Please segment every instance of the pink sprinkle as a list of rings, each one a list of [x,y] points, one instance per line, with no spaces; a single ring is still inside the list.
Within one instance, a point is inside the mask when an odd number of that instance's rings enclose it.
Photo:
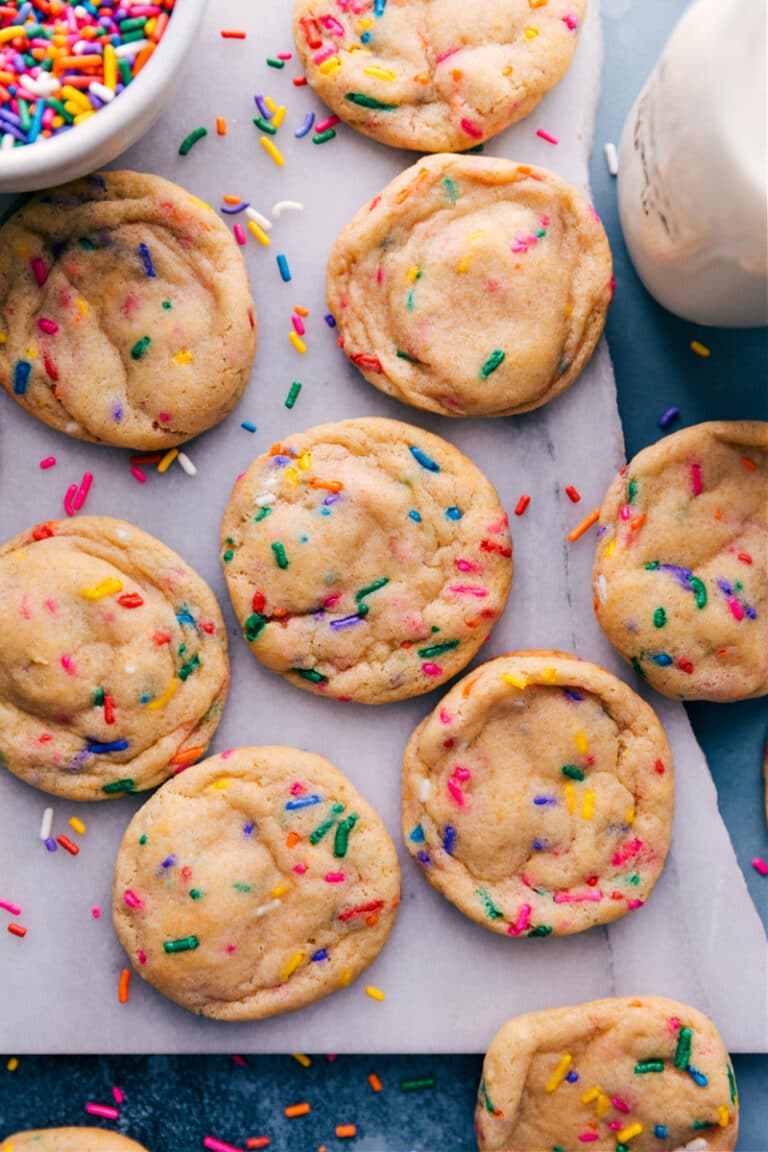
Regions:
[[[220,755],[221,759],[225,760],[231,757],[234,751],[235,750],[230,748],[224,751]]]
[[[512,936],[518,936],[529,926],[532,909],[530,905],[525,904],[521,906],[517,919],[514,924],[510,924],[506,932]]]
[[[627,906],[629,910],[634,910],[644,905],[644,901],[640,899],[635,899],[628,902]]]
[[[46,318],[40,317],[37,322],[38,328],[45,333],[52,335],[58,333],[59,327],[53,320]]]
[[[465,798],[457,782],[453,778],[449,778],[447,782],[447,789],[450,794],[459,807],[465,807]]]
[[[735,598],[731,597],[727,601],[728,606],[732,614],[737,621],[741,621],[744,617],[745,613],[743,607]]]
[[[694,497],[701,494],[702,490],[701,465],[697,463],[693,463],[691,466],[691,478],[693,493]]]
[[[511,246],[511,251],[516,254],[523,254],[527,253],[528,249],[527,245],[525,243],[518,241],[516,244]]]
[[[292,324],[297,335],[302,336],[306,334],[306,329],[301,317],[296,314],[292,315]]]
[[[452,716],[443,708],[441,708],[439,716],[441,723],[446,724],[450,724],[452,721]]]
[[[630,520],[632,514],[631,509],[628,505],[624,505],[620,510],[620,517],[622,521],[626,521]]]
[[[333,45],[329,45],[317,52],[313,58],[316,64],[320,64],[331,57],[336,54],[336,47]]]
[[[170,413],[165,412],[160,412],[158,418],[162,423],[169,423],[171,419]]]
[[[617,1131],[621,1129],[623,1125],[623,1122],[615,1121],[611,1121],[608,1127],[613,1131]]]
[[[619,1097],[614,1097],[611,1102],[614,1108],[624,1114],[629,1114],[630,1110],[629,1106]]]
[[[574,14],[569,14],[562,18],[569,30],[576,30],[578,27],[578,19]]]
[[[117,1104],[122,1104],[124,1101],[124,1095],[122,1091],[117,1085],[112,1088],[112,1094],[114,1099]]]
[[[295,797],[303,795],[306,791],[306,786],[299,781],[295,781],[290,787],[290,791],[291,795]]]
[[[336,605],[340,601],[341,597],[341,593],[337,593],[330,596],[323,601],[323,608],[330,608]]]
[[[340,123],[339,117],[335,115],[331,115],[315,125],[315,132],[320,133],[324,132],[334,127]]]
[[[75,511],[81,510],[86,500],[93,481],[93,474],[89,472],[85,472],[78,491],[76,495],[72,501],[72,505]]]
[[[434,663],[428,662],[423,664],[422,665],[422,670],[425,675],[432,677],[438,677],[442,675],[442,668]]]
[[[593,1142],[598,1140],[599,1138],[598,1134],[593,1132],[587,1132],[580,1134],[578,1138],[580,1142],[585,1143]]]
[[[462,767],[457,767],[453,774],[456,779],[461,782],[465,782],[471,778],[471,773],[469,769]]]
[[[277,54],[277,58],[281,60],[288,61],[292,59],[292,52],[283,52]]]
[[[76,496],[78,491],[78,486],[75,484],[69,486],[64,498],[64,507],[66,514],[70,517],[74,516],[73,500]]]
[[[328,15],[321,17],[321,22],[326,29],[333,35],[342,37],[343,38],[345,34],[344,26],[335,17]]]
[[[57,461],[55,456],[50,456],[43,459],[39,462],[39,466],[42,470],[46,470],[56,465]]]
[[[134,465],[130,469],[131,475],[140,483],[145,483],[147,478],[145,473],[138,467]]]
[[[77,676],[77,673],[71,658],[69,655],[63,654],[60,659],[61,665],[67,673],[68,675]]]
[[[140,909],[144,906],[141,900],[132,890],[126,890],[124,894],[124,902],[130,907],[134,909]]]
[[[479,564],[466,559],[458,559],[455,564],[459,570],[463,572],[475,572],[482,571],[482,565]]]
[[[346,878],[344,872],[338,872],[334,873],[327,873],[324,878],[327,883],[340,883],[344,882]]]
[[[448,51],[437,57],[437,62],[438,64],[458,53],[461,49],[457,47]]]
[[[457,594],[470,595],[480,598],[485,598],[488,594],[486,589],[482,587],[459,585],[457,586],[449,586],[449,591]]]
[[[681,1025],[679,1018],[673,1017],[669,1021],[669,1026],[671,1031],[675,1031],[679,1029]]]
[[[483,130],[478,124],[466,118],[462,118],[460,123],[463,131],[469,136],[475,139],[481,139],[483,136]]]
[[[612,858],[612,865],[617,868],[632,856],[637,854],[643,846],[641,840],[635,838],[632,842],[615,852]]]
[[[555,145],[559,145],[559,139],[553,135],[539,128],[536,133],[537,136],[549,143]]]
[[[245,1067],[246,1063],[245,1059],[241,1056],[237,1055],[233,1055],[232,1058],[237,1065],[241,1067]]]
[[[139,962],[142,966],[146,965],[147,961],[147,957],[144,950],[139,950],[138,954],[138,958]]]
[[[115,1120],[119,1119],[119,1112],[116,1108],[106,1105],[88,1102],[85,1107],[85,1110],[88,1114],[108,1119]]]
[[[593,902],[599,902],[603,900],[603,895],[601,891],[597,889],[590,889],[582,893],[556,892],[553,898],[555,903],[570,903]]]
[[[231,943],[227,945],[225,950],[227,954],[231,954],[230,955],[236,951],[236,946]]]
[[[21,908],[9,902],[0,899],[0,908],[8,912],[13,916],[20,916],[22,911]]]
[[[48,273],[44,263],[41,259],[37,258],[31,261],[31,267],[37,283],[40,288],[46,283]]]
[[[300,863],[294,866],[293,870],[296,874],[303,875],[307,872],[308,868],[306,864]]]
[[[219,1140],[210,1136],[206,1136],[203,1141],[203,1147],[211,1152],[241,1152],[237,1147]]]
[[[100,919],[101,915],[101,910],[99,906],[94,906],[91,911],[92,918],[96,920]]]
[[[754,857],[751,863],[754,869],[762,876],[768,876],[768,863],[760,857]]]
[[[240,224],[235,224],[233,229],[235,237],[238,243],[242,246],[246,244],[246,238],[244,230]]]

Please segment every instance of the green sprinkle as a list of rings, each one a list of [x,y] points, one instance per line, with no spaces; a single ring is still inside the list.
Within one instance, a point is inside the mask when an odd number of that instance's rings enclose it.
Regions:
[[[615,1152],[630,1152],[630,1147],[626,1144],[620,1143],[616,1145]]]
[[[707,592],[704,584],[698,577],[691,577],[689,582],[691,590],[694,592],[697,608],[701,610],[707,605]]]
[[[325,683],[327,682],[328,678],[314,669],[292,668],[289,671],[296,673],[302,678],[316,684]]]
[[[334,844],[334,857],[341,859],[345,857],[347,852],[349,836],[359,819],[357,813],[353,813],[337,826]]]
[[[259,523],[271,514],[272,509],[268,506],[264,506],[254,515],[253,520],[255,523]]]
[[[640,882],[640,877],[636,872],[627,878],[627,883],[633,886],[639,886]]]
[[[208,133],[206,128],[201,126],[188,135],[183,141],[178,149],[181,156],[186,156],[198,141],[205,137]]]
[[[692,1031],[688,1028],[684,1027],[680,1029],[677,1046],[674,1059],[674,1066],[678,1069],[685,1070],[690,1062],[692,1043]]]
[[[476,894],[484,904],[488,917],[492,920],[503,919],[503,914],[494,904],[490,895],[485,888],[477,888]]]
[[[289,568],[289,562],[286,555],[284,547],[281,542],[271,544],[271,548],[275,557],[278,567],[282,570]]]
[[[401,359],[405,361],[414,365],[421,365],[423,362],[399,349],[396,349],[396,356]]]
[[[407,295],[407,311],[413,311],[415,306],[414,290],[412,287],[409,291]]]
[[[196,669],[200,667],[200,659],[199,654],[195,653],[190,660],[181,666],[178,672],[179,679],[184,682],[193,674]]]
[[[245,639],[250,643],[254,642],[262,632],[268,622],[267,618],[259,613],[254,613],[245,621],[244,630]]]
[[[271,67],[278,69],[283,69],[285,66],[285,61],[275,58],[267,58],[266,63]]]
[[[531,930],[527,935],[530,937],[542,937],[550,935],[552,932],[552,927],[548,926],[540,925]]]
[[[345,95],[346,100],[358,106],[374,110],[383,111],[392,111],[397,109],[399,105],[385,103],[363,93],[350,92]]]
[[[148,838],[147,834],[142,834],[139,838],[139,842],[138,840],[139,845],[144,846],[147,842]]]
[[[630,480],[628,484],[628,503],[631,504],[633,503],[637,493],[638,486],[636,480]]]
[[[268,121],[259,116],[253,119],[254,125],[258,127],[262,131],[273,136],[277,134],[277,128]]]
[[[731,1065],[727,1064],[727,1072],[729,1083],[731,1103],[735,1105],[737,1102],[737,1091],[735,1077]]]
[[[194,900],[199,900],[202,896],[202,892],[195,888],[190,889],[189,896]]]
[[[95,707],[100,707],[104,705],[105,694],[103,688],[99,688],[95,690],[93,700]]]
[[[656,628],[663,628],[667,622],[667,615],[665,610],[662,606],[655,610],[653,618],[653,623]]]
[[[500,349],[496,349],[491,354],[482,367],[480,371],[480,378],[485,380],[495,371],[499,368],[506,358],[505,352]]]
[[[459,196],[459,194],[455,184],[451,179],[445,178],[442,182],[451,204],[455,204]]]
[[[330,128],[321,133],[317,133],[312,136],[312,142],[319,145],[329,141],[335,138],[337,134],[334,128]]]
[[[106,794],[116,794],[122,792],[132,792],[135,787],[135,780],[131,778],[124,778],[102,786],[102,791]]]
[[[196,936],[192,935],[188,937],[174,940],[166,940],[163,945],[165,953],[169,954],[193,950],[199,947],[199,941]]]
[[[573,765],[567,764],[561,767],[561,773],[565,776],[573,780],[581,782],[585,780],[585,773]]]
[[[249,893],[253,890],[252,886],[244,882],[235,882],[232,887],[237,891],[243,893]]]
[[[495,1114],[496,1110],[490,1098],[484,1079],[481,1080],[480,1091],[483,1098],[484,1104],[487,1111],[492,1114]]]
[[[149,336],[144,336],[132,347],[130,353],[131,357],[134,361],[138,361],[143,357],[151,343],[151,340]]]
[[[302,388],[302,384],[299,382],[293,382],[290,387],[288,394],[285,401],[285,407],[290,410],[294,407],[295,403],[298,398]]]
[[[634,1074],[662,1073],[665,1067],[662,1060],[648,1060],[637,1063],[634,1068]]]
[[[168,310],[172,309],[172,304],[171,302],[166,300],[162,302],[162,307],[164,310]]]
[[[435,1088],[436,1082],[435,1077],[426,1077],[410,1079],[404,1079],[400,1081],[400,1089],[404,1092],[418,1091]]]
[[[461,642],[458,640],[449,640],[417,651],[420,658],[431,658],[452,650],[458,647]]]
[[[310,842],[313,846],[318,844],[327,834],[335,824],[335,817],[331,817],[322,823],[311,833],[309,838]]]
[[[228,563],[233,559],[234,555],[234,549],[227,549],[222,555],[223,562]]]
[[[715,1127],[716,1126],[715,1122],[711,1122],[703,1120],[693,1121],[692,1130],[702,1130]]]
[[[658,569],[661,563],[658,560],[645,563],[644,568],[649,571],[654,571]]]
[[[366,586],[360,590],[355,594],[355,599],[358,603],[369,595],[377,591],[385,586],[389,583],[389,578],[381,578]]]
[[[554,1146],[552,1150],[552,1152],[564,1152],[566,1151],[559,1146]]]
[[[642,679],[646,679],[645,673],[637,657],[631,657],[630,662],[634,670]]]

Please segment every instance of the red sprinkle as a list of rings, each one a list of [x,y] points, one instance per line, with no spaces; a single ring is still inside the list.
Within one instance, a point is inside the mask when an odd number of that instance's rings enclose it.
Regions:
[[[694,669],[694,666],[692,662],[686,658],[681,657],[676,660],[676,665],[680,670],[689,675],[693,673]]]
[[[581,501],[581,496],[576,488],[572,486],[568,486],[565,490],[566,494],[573,503],[577,503]]]
[[[342,922],[347,922],[371,912],[375,912],[384,907],[384,901],[378,900],[348,910],[339,914],[338,919]]]
[[[221,37],[225,39],[233,39],[244,40],[246,37],[246,31],[222,29],[220,32]]]
[[[78,855],[80,851],[80,847],[74,843],[65,835],[60,835],[56,838],[59,845],[72,855],[74,856]]]
[[[13,923],[9,923],[7,927],[8,932],[20,938],[24,938],[27,933],[27,929],[19,924]]]
[[[118,597],[117,603],[122,607],[126,609],[133,609],[141,607],[145,602],[139,593],[127,593]]]
[[[360,353],[351,357],[352,362],[362,369],[366,369],[375,372],[383,373],[383,367],[380,360],[376,357],[369,354]]]
[[[516,516],[522,516],[526,511],[531,501],[531,497],[525,493],[519,499],[515,507],[514,512]]]

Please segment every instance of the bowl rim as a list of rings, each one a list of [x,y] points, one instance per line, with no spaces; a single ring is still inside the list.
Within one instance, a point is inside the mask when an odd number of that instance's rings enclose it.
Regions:
[[[111,103],[76,128],[51,139],[46,137],[38,143],[0,152],[0,192],[5,182],[24,178],[37,179],[80,160],[89,153],[96,152],[114,136],[140,117],[143,110],[161,99],[164,90],[172,82],[198,32],[207,0],[176,0],[173,14],[156,52],[133,82]]]

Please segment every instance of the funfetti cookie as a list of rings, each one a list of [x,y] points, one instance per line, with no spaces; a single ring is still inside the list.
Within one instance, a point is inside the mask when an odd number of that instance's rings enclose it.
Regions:
[[[766,627],[768,540],[768,424],[757,422],[717,422],[690,427],[661,440],[640,452],[617,476],[603,500],[593,577],[595,612],[610,642],[655,689],[674,699],[726,702],[768,693],[768,631]]]
[[[539,407],[569,387],[587,364],[601,335],[612,294],[612,260],[605,232],[591,205],[573,186],[546,170],[501,159],[442,155],[423,159],[396,178],[354,217],[335,242],[327,268],[327,296],[345,353],[374,387],[411,405],[450,416],[504,416]]]
[[[354,419],[290,435],[251,465],[235,484],[222,523],[222,558],[233,608],[255,657],[299,687],[337,698],[377,704],[411,697],[431,690],[460,671],[478,651],[506,604],[512,577],[512,547],[507,518],[492,485],[467,457],[442,439],[410,425],[383,419]]]
[[[7,1137],[0,1146],[0,1152],[146,1152],[143,1146],[123,1136],[104,1129],[84,1128],[58,1128],[23,1132]]]
[[[672,757],[663,729],[650,707],[623,683],[599,667],[562,652],[519,652],[485,663],[456,684],[412,734],[403,761],[403,831],[406,844],[427,880],[469,917],[492,931],[510,937],[564,935],[611,922],[645,904],[660,874],[669,848],[674,800]]]
[[[321,756],[286,747],[240,748],[203,761],[166,785],[143,806],[127,828],[117,859],[113,895],[113,918],[118,937],[138,972],[163,994],[197,1014],[225,1020],[255,1020],[296,1009],[348,985],[375,959],[390,934],[399,900],[400,876],[395,849],[381,820],[339,771]]]
[[[24,781],[53,794],[75,800],[99,800],[150,788],[203,755],[220,719],[229,683],[226,632],[216,599],[205,581],[164,544],[130,524],[109,517],[82,517],[40,524],[0,546],[0,764]]]
[[[480,1152],[562,1152],[584,1148],[602,1152],[731,1152],[736,1148],[739,1127],[737,1087],[728,1054],[714,1024],[697,1009],[652,995],[636,998],[609,999],[527,1014],[510,1020],[495,1036],[485,1058],[476,1111],[476,1128]]]
[[[569,69],[588,2],[582,0],[412,0],[294,0],[294,30],[296,45],[310,84],[329,108],[359,131],[389,145],[426,152],[459,151],[473,147],[526,116]]]
[[[256,347],[256,317],[242,257],[228,228],[206,204],[161,177],[125,171],[104,173],[35,195],[0,228],[0,384],[21,407],[47,424],[76,438],[136,449],[161,449],[182,443],[220,422],[235,406],[248,382]]]

